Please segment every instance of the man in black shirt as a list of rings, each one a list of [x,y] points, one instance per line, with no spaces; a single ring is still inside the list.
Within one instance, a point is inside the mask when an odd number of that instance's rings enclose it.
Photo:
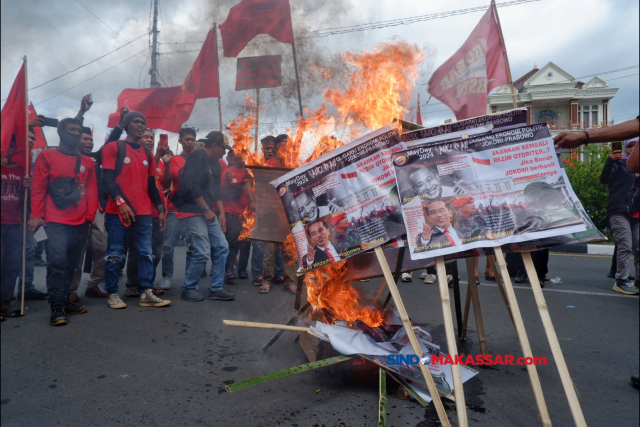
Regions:
[[[211,254],[212,262],[212,273],[208,299],[228,301],[235,299],[235,294],[228,292],[222,288],[224,280],[225,265],[229,249],[224,233],[226,229],[226,219],[222,199],[220,161],[230,146],[225,144],[222,132],[211,132],[206,139],[203,148],[196,150],[187,158],[182,171],[180,187],[172,199],[181,217],[182,227],[186,232],[193,248],[191,262],[185,276],[185,281],[182,286],[181,298],[185,300],[195,302],[204,300],[204,296],[197,291],[197,286]]]

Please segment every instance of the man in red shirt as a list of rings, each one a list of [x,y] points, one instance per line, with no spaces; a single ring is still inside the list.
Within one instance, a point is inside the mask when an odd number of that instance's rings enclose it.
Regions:
[[[109,294],[108,305],[115,309],[125,308],[126,304],[118,296],[119,266],[124,254],[124,242],[129,232],[131,245],[138,251],[138,277],[141,294],[139,304],[143,307],[163,307],[169,305],[171,301],[161,299],[152,293],[153,266],[152,243],[152,219],[153,205],[158,209],[160,230],[164,230],[166,223],[165,211],[155,181],[156,170],[154,156],[141,144],[146,128],[146,119],[140,112],[131,111],[123,118],[123,127],[127,134],[125,141],[112,142],[103,147],[102,164],[104,184],[109,196],[105,218],[105,225],[108,236],[108,245],[105,266],[106,290]]]
[[[1,175],[2,188],[1,193],[1,275],[1,318],[3,322],[6,317],[20,317],[20,311],[14,311],[10,308],[16,281],[19,275],[22,234],[22,222],[24,194],[24,188],[31,186],[31,180],[24,175],[25,171],[23,166],[13,161],[12,158],[17,149],[17,140],[13,137],[5,157],[2,158]]]
[[[195,150],[196,144],[196,133],[194,129],[190,128],[182,128],[179,133],[179,137],[178,141],[182,147],[181,155],[173,156],[169,162],[165,162],[165,170],[163,174],[163,187],[166,189],[173,187],[167,202],[168,207],[167,224],[162,255],[162,274],[163,278],[159,289],[167,290],[172,288],[171,280],[174,272],[174,249],[179,240],[181,229],[179,218],[177,216],[177,209],[171,201],[171,197],[175,194],[180,184],[180,173],[185,163],[188,156]],[[192,252],[187,250],[186,271],[190,264]]]
[[[78,150],[81,133],[81,125],[78,120],[69,118],[59,121],[57,131],[61,141],[56,149],[45,150],[38,155],[34,168],[31,202],[32,209],[28,225],[31,234],[40,226],[45,225],[47,236],[47,274],[46,278],[51,310],[50,324],[54,326],[67,324],[67,314],[81,314],[87,311],[86,307],[74,304],[69,300],[71,292],[70,287],[87,238],[90,223],[94,220],[98,204],[98,192],[93,162],[90,158],[81,155]],[[73,197],[60,197],[60,184],[66,184],[67,188],[71,188]]]
[[[166,199],[163,189],[163,177],[165,173],[170,173],[169,167],[173,154],[167,145],[166,147],[158,147],[154,157],[157,165],[156,170],[155,181],[163,206],[167,208]],[[160,230],[159,215],[159,210],[154,206],[152,206],[152,253],[154,258],[152,283],[155,282],[156,271],[161,259],[163,248],[165,234],[165,230]],[[129,245],[130,247],[127,256],[127,268],[126,297],[132,297],[140,296],[139,288],[137,252],[134,245]],[[153,132],[147,128],[141,141],[143,145],[153,154],[155,144]],[[153,287],[152,292],[156,295],[164,294],[164,290]]]
[[[229,245],[229,254],[227,258],[225,269],[225,281],[233,281],[236,277],[234,273],[234,263],[240,249],[242,247],[250,244],[248,239],[238,240],[242,229],[242,220],[247,208],[255,212],[255,196],[253,184],[254,180],[253,176],[250,171],[246,169],[243,160],[232,151],[229,151],[226,158],[228,166],[222,170],[222,182],[223,204],[227,222],[225,236]],[[246,264],[239,265],[238,272],[246,277]]]

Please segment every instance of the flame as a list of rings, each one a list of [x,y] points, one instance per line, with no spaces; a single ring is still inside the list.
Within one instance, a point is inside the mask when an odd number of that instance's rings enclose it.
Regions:
[[[324,91],[324,103],[315,111],[305,111],[306,117],[298,120],[295,132],[287,130],[289,138],[279,151],[279,160],[282,167],[296,168],[334,150],[343,145],[343,141],[350,141],[368,131],[390,124],[395,118],[404,119],[418,75],[418,67],[427,54],[415,45],[402,40],[397,40],[391,43],[376,44],[370,52],[357,53],[345,52],[346,62],[356,68],[349,75],[347,87],[343,90],[335,88]],[[307,287],[308,300],[313,306],[312,317],[331,323],[337,320],[354,321],[359,319],[374,327],[383,323],[383,313],[379,308],[361,306],[359,292],[350,285],[346,268],[346,261],[341,261],[307,273],[305,280]],[[255,125],[255,102],[247,96],[244,111],[229,125],[235,150],[247,164],[264,165],[264,158],[250,149],[253,142],[252,132]],[[291,233],[283,247],[292,260],[297,258],[297,253]],[[325,80],[331,77],[330,72],[317,66],[312,66]],[[309,157],[301,158],[303,153],[311,151]],[[329,110],[336,110],[338,115],[330,115]],[[313,148],[308,150],[305,144],[313,144]],[[253,220],[246,218],[246,224],[252,224]]]

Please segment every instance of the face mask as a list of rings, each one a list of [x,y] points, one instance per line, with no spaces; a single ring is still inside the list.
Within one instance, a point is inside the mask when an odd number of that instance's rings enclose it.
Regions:
[[[66,129],[66,125],[71,122],[75,122],[75,119],[64,119],[59,122],[57,130],[60,140],[59,150],[63,153],[73,155],[78,153],[78,146],[80,142],[81,138],[80,134],[76,135],[71,133]]]

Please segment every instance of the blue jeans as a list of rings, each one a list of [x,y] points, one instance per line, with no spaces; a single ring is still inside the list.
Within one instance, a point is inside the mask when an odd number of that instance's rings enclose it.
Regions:
[[[204,216],[199,215],[185,218],[181,220],[184,229],[193,248],[191,261],[185,275],[185,281],[182,286],[183,291],[187,292],[197,290],[198,284],[210,256],[212,260],[212,273],[210,285],[210,290],[214,292],[222,289],[224,279],[225,265],[229,251],[229,247],[217,217],[214,222],[207,222]]]
[[[36,289],[33,283],[34,277],[35,259],[35,255],[36,249],[38,244],[31,233],[27,231],[26,236],[26,248],[25,277],[25,291],[35,290]],[[18,295],[21,295],[22,283],[22,270],[20,267],[19,271],[18,282]]]
[[[281,244],[277,244],[279,245],[276,245],[275,262],[275,277],[276,279],[284,277],[283,255],[283,248]]]
[[[137,249],[138,255],[138,279],[140,291],[143,292],[148,289],[152,288],[152,280],[154,271],[152,249],[152,219],[150,215],[136,215],[135,220],[128,228],[123,225],[118,215],[106,213],[105,218],[105,228],[108,234],[107,251],[105,261],[105,290],[110,294],[114,294],[118,292],[118,288],[120,265],[120,261],[124,259],[124,246],[127,233],[130,233],[130,242]]]
[[[262,283],[264,274],[264,262],[265,242],[256,240],[252,240],[252,252],[251,259],[252,279],[254,283]]]
[[[172,278],[174,273],[174,249],[179,240],[182,228],[182,224],[175,214],[172,213],[167,215],[167,226],[165,230],[165,236],[162,257],[162,278],[167,277]],[[187,243],[187,246],[186,257],[187,255],[185,273],[191,263],[192,253],[188,248],[189,243]]]

